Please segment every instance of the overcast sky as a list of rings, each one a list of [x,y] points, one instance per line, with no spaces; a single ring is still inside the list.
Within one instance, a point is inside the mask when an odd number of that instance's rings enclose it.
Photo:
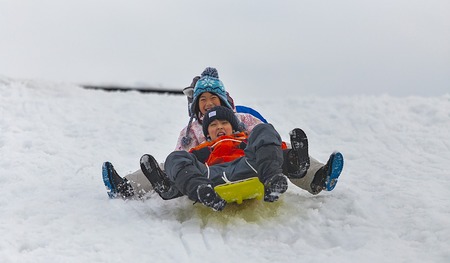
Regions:
[[[266,0],[230,0],[222,1],[200,0],[131,0],[0,0],[0,76],[6,77],[79,83],[102,84],[106,83],[161,86],[168,88],[182,88],[190,84],[192,78],[207,66],[217,67],[221,78],[228,90],[236,96],[265,97],[310,94],[327,95],[378,94],[434,96],[450,93],[450,0],[332,0],[328,1],[312,0],[272,1]],[[263,91],[271,88],[270,94]]]

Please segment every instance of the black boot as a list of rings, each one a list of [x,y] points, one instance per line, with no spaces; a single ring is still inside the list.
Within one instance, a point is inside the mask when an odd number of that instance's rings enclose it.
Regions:
[[[308,152],[308,140],[306,135],[302,129],[296,128],[290,132],[291,149],[284,152],[284,157],[283,172],[290,178],[296,178],[296,179],[304,177],[306,173],[310,166],[310,160]]]
[[[197,191],[198,201],[204,205],[211,208],[215,211],[222,211],[226,205],[227,203],[226,201],[221,198],[209,184],[203,184],[198,186]]]
[[[134,191],[132,187],[129,183],[127,179],[120,177],[110,162],[105,162],[102,167],[102,174],[104,183],[107,189],[108,196],[111,198],[115,198],[119,197],[126,198],[134,196]]]
[[[146,154],[141,157],[140,162],[140,166],[142,171],[152,185],[153,189],[159,194],[162,199],[167,200],[182,196],[182,195],[173,185],[165,173],[162,171],[154,157],[148,154]]]
[[[277,174],[268,179],[264,184],[264,188],[265,192],[264,197],[264,201],[269,202],[273,202],[278,200],[279,196],[287,190],[288,186],[286,176],[283,174]]]

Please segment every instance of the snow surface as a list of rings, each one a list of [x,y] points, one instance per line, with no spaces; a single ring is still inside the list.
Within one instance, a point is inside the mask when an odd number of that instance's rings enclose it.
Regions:
[[[332,151],[339,150],[344,154],[346,163],[336,190],[313,196],[291,184],[279,202],[248,201],[241,205],[230,205],[222,212],[214,212],[183,197],[165,202],[153,193],[146,201],[109,200],[100,175],[103,161],[111,161],[121,175],[137,170],[140,156],[151,152],[160,162],[173,149],[179,132],[188,122],[186,99],[180,96],[85,90],[71,84],[17,80],[0,77],[0,187],[2,191],[0,202],[0,262],[378,262],[450,262],[450,171],[450,96],[424,97],[359,96],[326,98],[307,96],[282,99],[253,100],[249,98],[234,98],[236,102],[256,108],[277,128],[286,141],[289,129],[300,127],[308,133],[311,156],[325,162]]]

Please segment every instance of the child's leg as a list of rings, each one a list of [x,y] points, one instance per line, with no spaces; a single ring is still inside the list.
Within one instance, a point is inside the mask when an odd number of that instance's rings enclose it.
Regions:
[[[290,181],[295,185],[311,193],[312,194],[319,194],[312,190],[311,185],[312,182],[316,173],[320,168],[324,166],[324,164],[315,159],[310,156],[310,166],[305,176],[301,178],[298,179],[294,178],[289,178]]]
[[[331,154],[329,159],[326,164],[321,163],[313,158],[310,157],[311,161],[311,165],[305,177],[299,179],[289,178],[292,183],[314,195],[319,193],[323,190],[331,191],[335,187],[343,168],[344,160],[342,154],[338,152],[335,152]]]
[[[252,131],[249,136],[247,146],[245,150],[245,155],[251,166],[255,168],[262,183],[264,183],[271,177],[277,174],[282,174],[283,154],[281,147],[281,137],[271,124],[258,124]]]
[[[205,164],[202,163],[197,160],[194,155],[184,151],[175,151],[168,156],[165,163],[165,171],[169,178],[174,184],[175,187],[182,193],[188,196],[191,200],[200,202],[204,205],[209,207],[216,211],[222,211],[227,203],[214,191],[212,180],[209,178],[208,169]]]
[[[288,186],[286,176],[282,173],[283,157],[283,152],[281,148],[281,137],[271,124],[258,124],[252,131],[249,137],[247,146],[245,150],[245,154],[250,166],[252,166],[256,171],[260,180],[264,185],[264,200],[270,202],[276,201],[280,195],[286,191]]]
[[[138,170],[134,172],[125,176],[124,178],[128,180],[129,183],[132,187],[135,194],[140,198],[141,198],[147,193],[153,190],[153,188],[150,182],[145,176],[141,170]]]
[[[212,182],[207,176],[208,171],[205,165],[197,160],[194,155],[189,153],[185,151],[175,151],[170,154],[167,158],[165,164],[165,171],[169,179],[173,182],[175,187],[182,193],[187,196],[194,201],[198,201],[197,191],[197,187],[203,184],[208,184],[212,185]]]

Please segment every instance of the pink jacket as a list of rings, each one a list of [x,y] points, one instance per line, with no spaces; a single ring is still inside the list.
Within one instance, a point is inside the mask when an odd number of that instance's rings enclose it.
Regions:
[[[179,136],[175,150],[181,150],[188,151],[192,148],[206,141],[206,139],[203,134],[202,125],[196,120],[192,122],[189,133],[191,140],[189,144],[183,147],[182,141],[184,136],[185,138],[187,126],[181,131]],[[241,122],[245,125],[247,131],[249,132],[258,124],[262,123],[262,121],[252,115],[248,113],[236,113],[236,115]]]

